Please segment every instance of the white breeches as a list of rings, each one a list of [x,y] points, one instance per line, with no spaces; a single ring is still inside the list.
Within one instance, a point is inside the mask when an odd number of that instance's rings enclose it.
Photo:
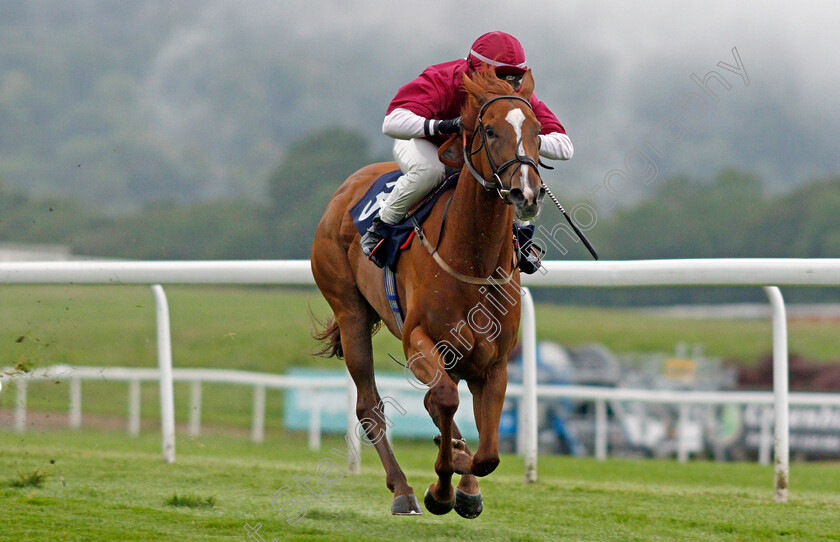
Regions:
[[[397,179],[397,183],[388,197],[383,201],[379,214],[382,221],[389,224],[394,224],[400,221],[411,208],[435,187],[443,181],[445,173],[445,167],[438,159],[438,147],[432,143],[421,138],[406,140],[395,140],[393,147],[393,156],[403,174]]]

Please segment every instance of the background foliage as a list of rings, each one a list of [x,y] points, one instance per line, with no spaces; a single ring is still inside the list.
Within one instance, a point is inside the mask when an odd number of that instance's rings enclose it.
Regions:
[[[334,3],[316,19],[304,0],[235,2],[208,0],[112,2],[103,0],[0,3],[0,242],[61,243],[79,254],[110,258],[305,258],[326,203],[341,181],[363,164],[389,159],[390,140],[379,132],[382,113],[396,90],[427,64],[461,56],[467,44],[489,24],[487,12],[474,13],[454,31],[408,48],[400,23],[380,25],[391,6],[374,13],[362,2]],[[732,87],[716,86],[719,99],[702,118],[694,118],[680,141],[661,146],[655,181],[628,186],[614,210],[602,209],[589,235],[605,258],[784,257],[835,257],[840,255],[840,156],[832,146],[840,118],[824,92],[834,73],[827,62],[809,70],[823,56],[798,49],[812,42],[794,39],[798,27],[793,19],[769,39],[758,20],[776,12],[748,13],[755,36],[710,27],[716,37],[702,46],[658,28],[646,35],[645,47],[611,24],[608,15],[585,7],[561,13],[547,2],[508,29],[523,39],[542,99],[558,114],[576,143],[576,156],[544,176],[568,209],[582,202],[610,169],[626,166],[627,155],[663,118],[679,114],[679,103],[696,87],[689,76],[719,69]],[[544,293],[575,302],[645,303],[670,301],[760,299],[761,292],[736,290],[655,290]],[[730,59],[732,44],[738,45],[750,85],[715,62]],[[607,30],[618,43],[629,39],[638,46],[615,51],[596,45]],[[568,255],[550,249],[550,258],[589,258],[580,245],[567,240]],[[547,205],[539,222],[549,229],[562,218]],[[825,299],[830,291],[802,291],[800,299]],[[665,18],[676,31],[682,24],[664,11],[643,16]],[[634,9],[614,5],[611,15],[635,17]],[[558,53],[554,20],[560,21],[564,55]],[[424,6],[408,18],[420,21],[434,9]],[[818,24],[807,35],[828,39]],[[745,15],[734,9],[732,22]]]
[[[761,10],[729,5],[724,19],[705,1],[674,12],[670,6],[616,4],[598,7],[581,1],[574,6],[539,0],[527,11],[494,0],[481,9],[438,1],[409,7],[356,0],[330,3],[315,16],[309,1],[151,0],[46,0],[37,2],[2,2],[0,10],[0,175],[8,185],[32,195],[72,195],[112,212],[137,211],[150,202],[165,200],[187,203],[229,198],[260,202],[269,197],[268,177],[294,142],[334,125],[363,133],[376,154],[387,151],[391,141],[380,133],[381,119],[396,90],[429,64],[463,57],[475,37],[497,26],[521,38],[537,81],[537,93],[559,117],[577,145],[576,157],[546,177],[553,188],[579,196],[612,169],[623,166],[627,154],[664,119],[679,114],[681,101],[691,92],[700,92],[690,77],[716,70],[732,88],[712,84],[719,97],[700,118],[692,118],[680,142],[662,145],[657,165],[662,180],[681,172],[708,181],[720,167],[730,164],[758,173],[773,190],[789,188],[814,177],[840,171],[840,157],[833,142],[840,125],[840,113],[834,102],[838,73],[832,52],[832,11],[819,6]],[[732,46],[737,46],[750,83],[717,66],[720,61],[733,65]],[[429,39],[411,39],[426,21],[439,30]],[[629,200],[650,194],[638,185],[626,195]]]
[[[343,179],[365,164],[388,158],[373,153],[368,140],[361,133],[339,128],[325,128],[294,141],[266,182],[270,196],[260,203],[246,199],[221,199],[189,204],[173,201],[149,202],[141,211],[113,214],[85,201],[68,197],[37,197],[0,184],[0,241],[68,244],[76,254],[110,258],[151,259],[247,259],[308,258],[316,226],[330,198]],[[615,212],[601,214],[587,234],[605,259],[769,257],[823,258],[840,256],[840,177],[816,179],[785,192],[770,192],[758,176],[731,168],[721,170],[711,182],[678,175],[655,184],[649,197],[618,207]],[[685,288],[681,289],[571,290],[539,293],[544,298],[580,303],[616,303],[621,304],[763,300],[758,289],[719,288],[711,289]],[[580,244],[558,235],[567,255],[548,243],[550,259],[589,259],[589,255]],[[839,298],[832,289],[791,290],[791,299],[815,301]],[[549,231],[564,219],[548,202],[537,223]],[[570,210],[576,201],[563,201]]]

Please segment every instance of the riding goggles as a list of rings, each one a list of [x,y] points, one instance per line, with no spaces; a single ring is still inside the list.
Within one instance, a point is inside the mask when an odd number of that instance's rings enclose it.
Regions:
[[[511,85],[512,88],[516,91],[518,91],[521,84],[522,80],[524,74],[518,73],[497,73],[497,77]]]

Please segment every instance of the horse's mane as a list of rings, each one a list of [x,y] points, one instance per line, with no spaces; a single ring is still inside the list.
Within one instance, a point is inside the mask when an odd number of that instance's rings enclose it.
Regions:
[[[485,95],[488,99],[495,96],[516,94],[513,87],[505,81],[497,77],[494,69],[492,67],[487,70],[475,72],[470,79],[483,90]],[[480,105],[472,94],[467,91],[467,99],[461,111],[461,122],[462,130],[471,134],[474,130],[477,122],[477,116],[480,110]]]

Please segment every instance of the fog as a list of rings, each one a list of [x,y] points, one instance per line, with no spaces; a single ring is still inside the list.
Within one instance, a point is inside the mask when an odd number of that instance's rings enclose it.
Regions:
[[[339,124],[368,134],[375,149],[387,156],[391,142],[379,132],[384,111],[397,89],[428,65],[465,56],[473,40],[485,31],[504,30],[520,38],[537,83],[536,94],[555,111],[576,145],[575,157],[548,176],[550,184],[563,193],[586,194],[614,170],[627,169],[635,151],[665,119],[677,118],[683,126],[682,133],[659,146],[654,158],[657,178],[680,173],[705,180],[727,165],[758,173],[773,190],[840,171],[840,157],[835,144],[840,122],[836,90],[840,85],[840,6],[828,1],[796,5],[780,2],[633,2],[536,1],[521,3],[495,1],[411,2],[265,0],[165,2],[142,0],[129,7],[93,0],[37,3],[26,8],[31,18],[39,16],[39,28],[66,25],[69,20],[97,35],[143,23],[144,33],[110,40],[114,48],[143,46],[144,53],[128,68],[140,89],[125,115],[142,124],[147,139],[160,140],[175,161],[189,157],[198,173],[183,182],[202,184],[192,192],[203,196],[243,195],[258,197],[268,172],[276,166],[289,142],[315,130]],[[731,89],[712,80],[707,87],[718,95],[701,115],[686,120],[680,105],[690,93],[701,92],[691,75],[702,79],[712,70],[723,76]],[[636,181],[622,193],[629,199],[647,193],[656,183]],[[25,173],[0,166],[0,174],[15,184],[26,185]],[[735,49],[740,57],[746,77],[720,67],[720,62],[736,66]],[[42,55],[61,55],[61,51],[43,46]]]

